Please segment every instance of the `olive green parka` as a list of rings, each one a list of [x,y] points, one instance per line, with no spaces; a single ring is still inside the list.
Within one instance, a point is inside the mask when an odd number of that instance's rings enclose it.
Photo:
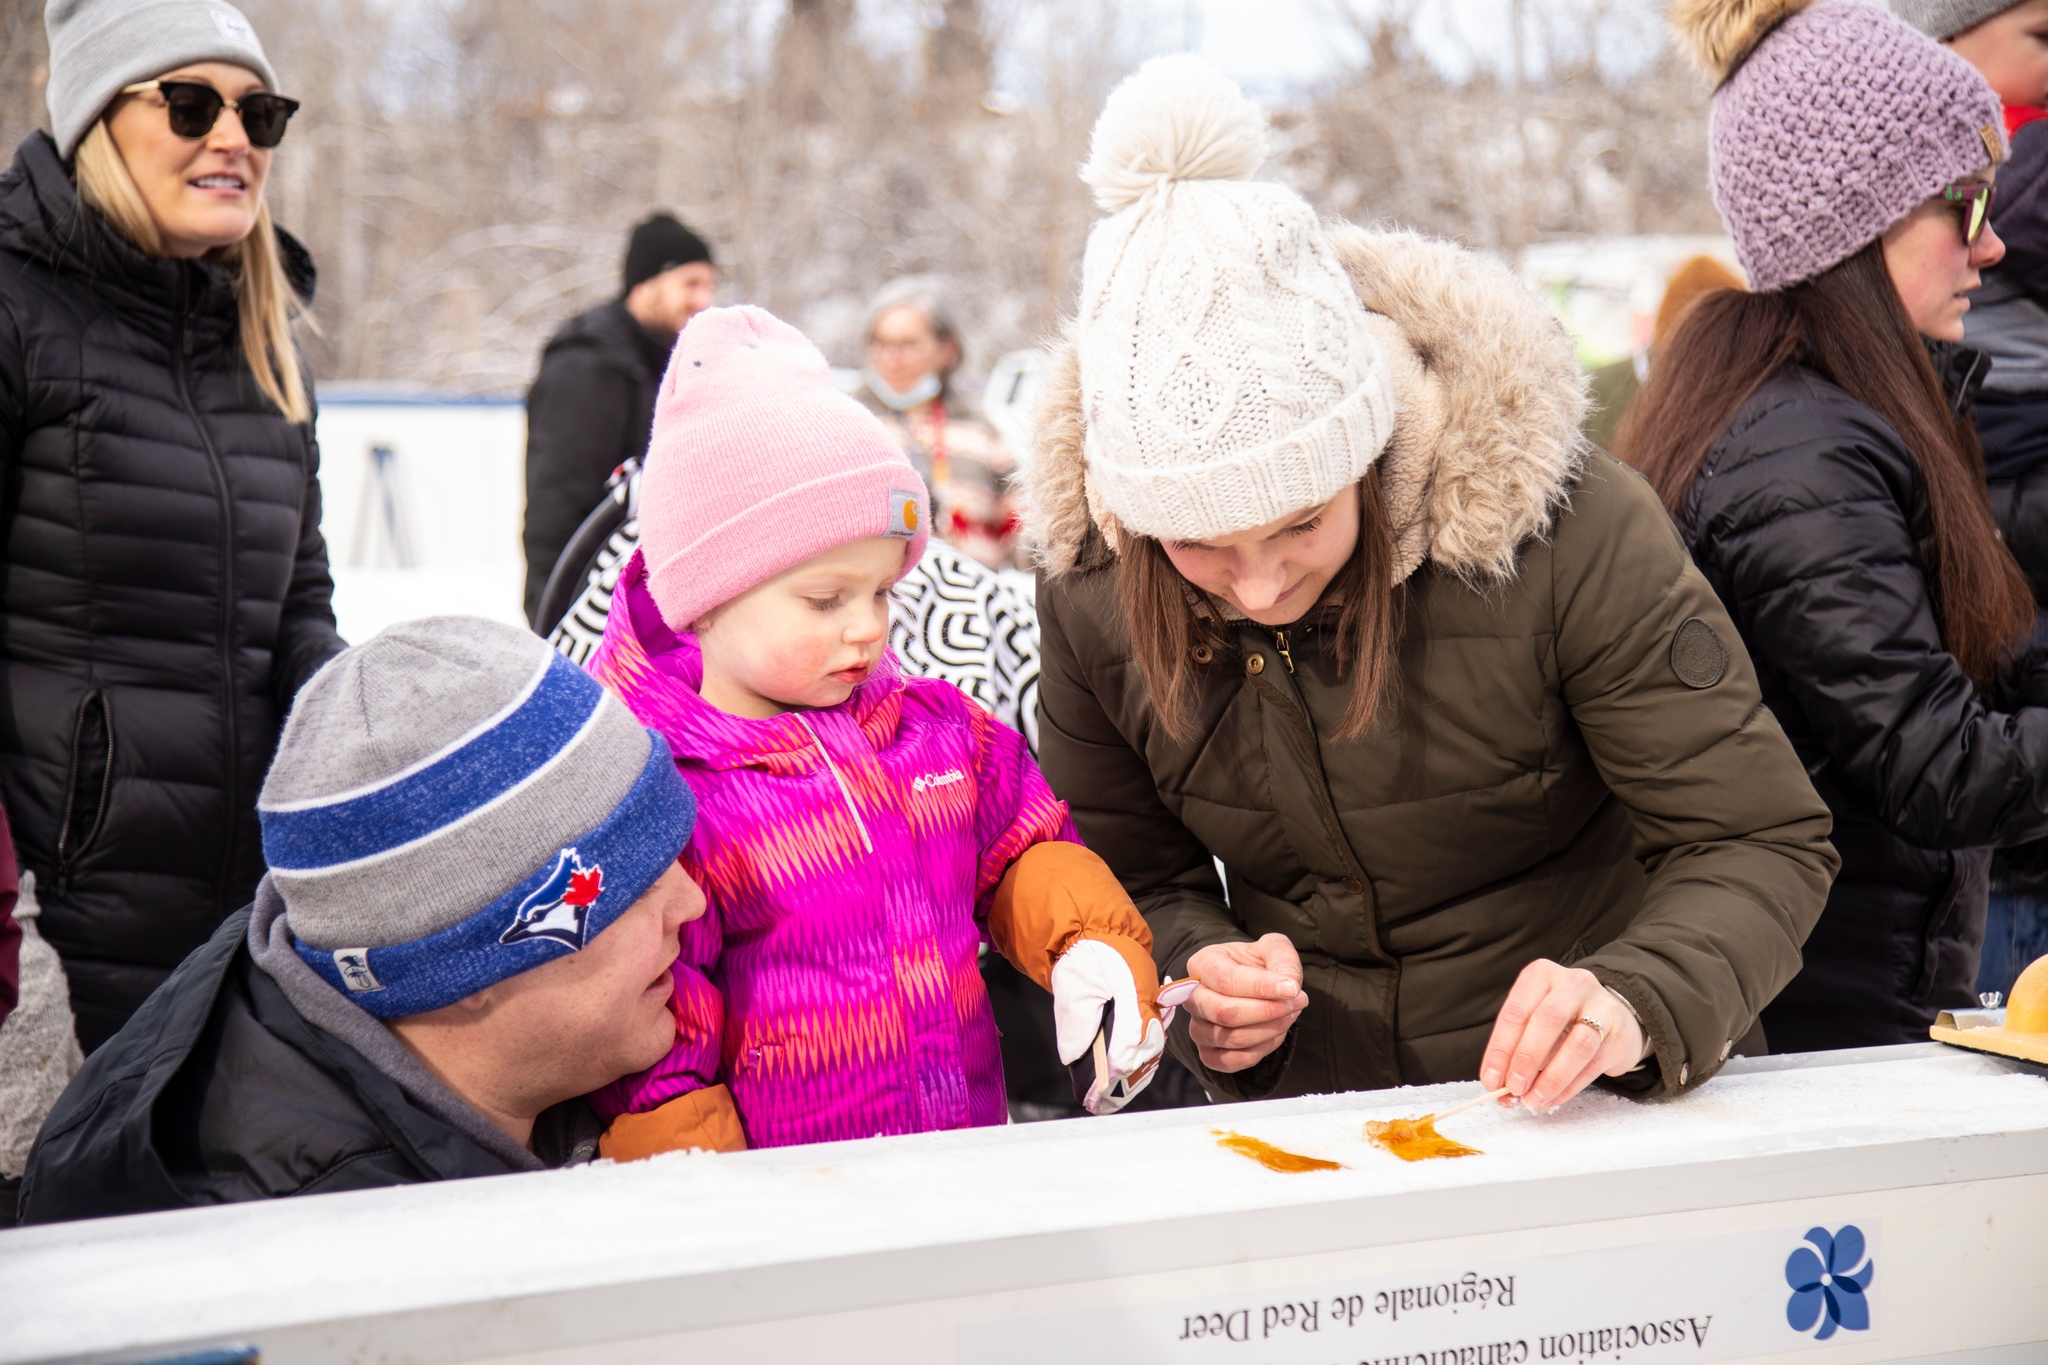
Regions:
[[[1739,637],[1646,483],[1578,436],[1584,389],[1563,330],[1505,267],[1420,236],[1338,228],[1331,235],[1396,376],[1396,433],[1374,468],[1393,524],[1406,611],[1397,696],[1372,734],[1336,741],[1349,683],[1326,650],[1337,612],[1327,601],[1284,632],[1229,618],[1227,650],[1197,650],[1193,735],[1177,742],[1162,727],[1132,654],[1118,599],[1117,524],[1087,488],[1081,396],[1071,347],[1055,363],[1029,478],[1041,567],[1041,761],[1050,781],[1151,923],[1160,969],[1179,978],[1200,947],[1281,932],[1301,951],[1309,1004],[1280,1049],[1250,1071],[1220,1075],[1200,1066],[1181,1013],[1169,1042],[1217,1098],[1256,1098],[1474,1078],[1495,1016],[1521,968],[1540,957],[1586,968],[1635,1007],[1655,1055],[1615,1087],[1639,1095],[1676,1094],[1709,1078],[1734,1050],[1761,1051],[1757,1013],[1794,974],[1837,867],[1828,814],[1767,707]]]

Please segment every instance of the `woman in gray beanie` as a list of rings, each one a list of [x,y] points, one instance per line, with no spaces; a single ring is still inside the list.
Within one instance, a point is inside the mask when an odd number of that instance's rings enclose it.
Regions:
[[[1773,1050],[1796,1051],[1924,1040],[1937,1011],[1973,1004],[1991,853],[2048,837],[2048,662],[2028,652],[2035,602],[1987,506],[1984,464],[1964,416],[1984,373],[1980,356],[1959,346],[1979,277],[2005,250],[1988,218],[1993,176],[2007,156],[1999,98],[1966,60],[1874,6],[1842,0],[1684,0],[1673,20],[1715,80],[1711,132],[1714,190],[1754,292],[1721,291],[1698,302],[1669,341],[1617,444],[1657,489],[1756,659],[1764,697],[1832,811],[1843,866],[1795,978],[1762,1013]]]
[[[0,786],[24,868],[35,872],[44,934],[62,957],[84,1047],[102,1042],[225,916],[247,902],[263,867],[253,800],[298,685],[340,648],[322,539],[310,387],[290,326],[314,279],[305,251],[272,224],[262,198],[272,155],[294,110],[245,16],[221,0],[49,0],[49,133],[31,133],[0,183],[0,480]]]

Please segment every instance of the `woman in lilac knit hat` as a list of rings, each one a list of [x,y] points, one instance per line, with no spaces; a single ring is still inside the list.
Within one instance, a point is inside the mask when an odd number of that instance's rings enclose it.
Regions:
[[[1622,456],[1650,478],[1745,638],[1769,705],[1831,809],[1843,866],[1795,979],[1761,1016],[1774,1052],[1923,1040],[1937,1010],[1972,1004],[1991,852],[2048,839],[2048,662],[2028,649],[2035,604],[2026,580],[1998,536],[1986,499],[1983,460],[1964,416],[1985,367],[1961,342],[1970,293],[2005,250],[1987,221],[1993,180],[2007,150],[1998,97],[1967,61],[1876,7],[1853,0],[1678,0],[1672,22],[1716,85],[1711,122],[1713,191],[1754,290],[1707,295],[1677,330],[1618,438]]]

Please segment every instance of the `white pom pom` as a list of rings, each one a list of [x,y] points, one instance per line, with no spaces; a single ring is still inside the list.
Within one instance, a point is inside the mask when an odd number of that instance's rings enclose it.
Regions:
[[[1265,117],[1228,77],[1194,54],[1177,54],[1149,60],[1110,94],[1093,132],[1090,157],[1080,174],[1102,209],[1112,213],[1131,205],[1154,187],[1170,181],[1208,179],[1245,179],[1254,174],[1266,157]]]

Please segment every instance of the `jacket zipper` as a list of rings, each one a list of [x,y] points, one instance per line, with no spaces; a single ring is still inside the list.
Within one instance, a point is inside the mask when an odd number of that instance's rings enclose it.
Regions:
[[[60,898],[68,893],[73,865],[94,843],[105,821],[114,765],[114,741],[110,708],[102,691],[94,688],[82,701],[74,726],[66,779],[64,811],[56,846],[57,866],[56,891]],[[72,839],[77,800],[77,785],[88,711],[98,711],[105,748],[104,762],[92,825],[76,843]]]
[[[236,712],[232,640],[235,593],[233,515],[224,464],[190,393],[188,360],[194,341],[188,304],[190,273],[180,268],[173,356],[179,396],[199,435],[216,485],[223,539],[219,653],[222,672],[222,697],[227,766],[226,783],[229,836],[224,840],[215,900],[225,899],[226,884],[232,870],[239,811],[239,744]]]
[[[1281,628],[1272,630],[1276,650],[1282,659],[1287,671],[1292,675],[1295,671],[1295,667],[1289,650],[1287,629]]]
[[[840,770],[826,746],[805,715],[799,712],[794,715],[817,746],[859,831],[865,851],[871,856],[874,852],[874,846],[847,784]]]
[[[1280,688],[1267,684],[1266,689],[1276,697],[1303,743],[1307,754],[1316,764],[1315,776],[1311,783],[1327,833],[1362,888],[1371,883],[1345,836],[1321,767],[1319,746],[1304,706],[1300,706]],[[1386,951],[1370,909],[1369,900],[1365,925],[1374,952],[1390,963],[1393,959]],[[1285,650],[1276,642],[1284,657]]]

